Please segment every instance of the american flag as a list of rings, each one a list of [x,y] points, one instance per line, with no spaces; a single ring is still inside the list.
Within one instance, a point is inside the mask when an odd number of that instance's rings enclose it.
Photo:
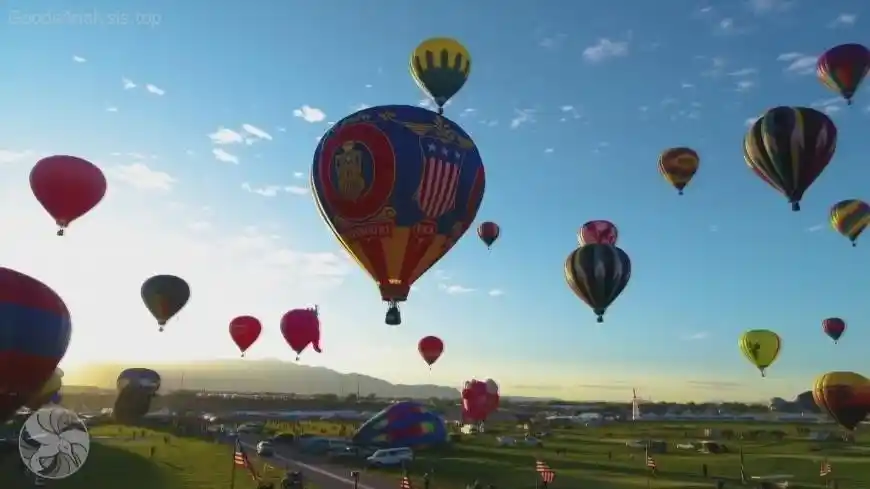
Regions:
[[[236,440],[235,444],[235,448],[233,460],[235,465],[247,468],[250,468],[250,462],[239,440]]]
[[[543,482],[549,484],[553,482],[555,477],[555,471],[549,467],[549,465],[545,461],[537,460],[536,463],[536,471],[540,476]]]
[[[400,479],[400,489],[412,489],[412,486],[410,478],[406,475],[402,475],[404,476]]]
[[[646,467],[653,470],[657,468],[656,462],[655,462],[654,458],[648,455],[646,457]]]
[[[423,175],[415,196],[419,206],[428,219],[437,219],[454,207],[457,194],[462,153],[451,149],[442,143],[440,145],[431,139],[424,147],[425,153]]]
[[[823,477],[827,476],[832,473],[832,468],[830,463],[826,461],[825,461],[821,463],[820,470],[820,476]]]

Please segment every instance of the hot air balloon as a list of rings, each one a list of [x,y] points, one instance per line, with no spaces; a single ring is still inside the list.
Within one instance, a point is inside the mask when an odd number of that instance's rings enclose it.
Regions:
[[[107,182],[101,170],[89,161],[73,156],[58,155],[45,158],[38,161],[30,172],[30,184],[35,197],[54,220],[59,228],[56,235],[63,236],[65,230],[71,223],[91,210],[104,198],[107,188]]]
[[[443,114],[443,108],[451,98],[457,94],[464,85],[470,75],[471,65],[471,57],[466,48],[456,40],[449,38],[432,38],[424,41],[413,51],[410,61],[410,74],[420,88],[438,107],[438,113]]]
[[[121,372],[117,380],[118,395],[114,405],[113,415],[118,422],[128,424],[138,423],[150,409],[152,401],[161,387],[161,377],[156,371],[146,368],[128,368]]]
[[[487,416],[498,409],[500,402],[500,389],[497,383],[492,379],[488,379],[483,382],[486,387],[486,410]]]
[[[474,221],[484,195],[485,173],[479,152],[470,137],[453,121],[422,108],[407,106],[380,106],[359,111],[334,125],[321,140],[315,153],[311,177],[311,185],[320,213],[342,245],[371,276],[379,287],[382,299],[390,304],[385,322],[393,326],[402,323],[398,304],[407,300],[411,285],[445,255],[464,234]]]
[[[485,382],[473,379],[465,382],[461,392],[462,410],[462,414],[464,422],[484,422],[488,414],[488,405],[489,399]]]
[[[775,332],[767,330],[750,330],[743,333],[740,338],[738,344],[741,351],[748,360],[759,369],[763,378],[766,374],[766,369],[770,367],[776,360],[781,350],[781,339]]]
[[[262,326],[260,322],[257,318],[250,316],[240,316],[235,318],[230,322],[229,327],[230,336],[236,344],[244,357],[246,351],[254,344],[261,334]]]
[[[320,345],[320,326],[318,310],[316,307],[312,309],[297,309],[291,310],[284,314],[280,323],[280,330],[285,340],[293,351],[297,353],[296,360],[298,361],[303,350],[310,344],[315,352],[320,353],[322,352]]]
[[[846,327],[845,321],[843,319],[834,317],[835,318],[828,318],[822,321],[823,330],[836,344],[845,331]]]
[[[698,170],[700,162],[700,158],[697,152],[690,148],[684,147],[676,147],[668,149],[661,153],[658,160],[658,168],[663,177],[673,186],[678,190],[679,195],[683,195],[684,189],[692,179]]]
[[[769,110],[752,125],[744,139],[744,158],[749,167],[764,181],[788,198],[794,211],[800,210],[799,203],[806,191],[821,174],[831,160],[835,152],[837,140],[837,129],[833,122],[823,113],[812,108],[800,107],[777,107]]]
[[[440,358],[444,350],[444,344],[442,340],[435,336],[426,336],[421,339],[418,344],[418,350],[421,356],[430,367]]]
[[[147,308],[158,322],[159,331],[163,332],[165,324],[184,307],[190,298],[190,287],[184,279],[173,275],[156,275],[146,280],[141,287],[141,297]]]
[[[500,228],[495,222],[487,221],[478,226],[478,235],[487,247],[487,248],[491,248],[492,244],[497,240],[500,235]]]
[[[618,231],[616,227],[612,222],[605,220],[594,220],[585,223],[580,229],[577,236],[579,246],[583,246],[589,244],[600,244],[615,245],[618,237]]]
[[[440,416],[421,404],[411,401],[402,401],[389,406],[362,424],[352,438],[352,444],[360,446],[406,447],[417,449],[426,448],[445,443],[448,439],[448,432],[444,421]]]
[[[851,105],[853,96],[870,69],[870,49],[860,44],[849,43],[836,46],[830,49],[821,55],[817,64],[817,74],[820,81],[826,86],[840,95]]]
[[[631,262],[629,256],[622,250],[616,246],[604,244],[589,244],[578,248],[569,255],[565,263],[565,278],[572,291],[591,308],[597,316],[597,322],[602,324],[604,315],[607,309],[619,296],[628,284],[631,276]]]
[[[0,267],[0,425],[39,391],[52,375],[66,352],[71,337],[71,322],[68,310],[62,299],[49,287],[36,279],[7,268]]]
[[[62,386],[63,371],[59,368],[57,368],[43,385],[39,391],[24,405],[32,410],[36,410],[52,401],[58,394]]]
[[[854,430],[867,416],[870,411],[870,380],[859,374],[852,372],[830,372],[818,377],[815,381],[812,392],[814,400],[818,406],[840,425],[847,430]]]
[[[860,200],[854,199],[840,201],[831,208],[830,219],[832,227],[838,232],[849,239],[854,247],[858,238],[870,222],[870,205]]]

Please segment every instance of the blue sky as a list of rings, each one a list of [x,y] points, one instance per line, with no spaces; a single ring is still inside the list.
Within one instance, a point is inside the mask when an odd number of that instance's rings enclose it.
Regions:
[[[649,398],[762,398],[808,390],[815,375],[831,370],[869,371],[862,346],[870,340],[862,306],[868,245],[853,249],[827,226],[828,206],[844,198],[870,198],[866,189],[868,144],[860,132],[870,121],[870,94],[860,91],[853,107],[845,107],[813,77],[816,56],[834,44],[857,41],[870,12],[866,2],[755,1],[564,2],[556,8],[447,0],[434,7],[387,0],[365,9],[333,1],[263,2],[246,8],[236,3],[11,1],[0,37],[5,68],[0,80],[0,138],[5,208],[0,218],[26,239],[0,246],[12,266],[46,279],[82,314],[66,362],[131,359],[142,362],[235,356],[224,329],[230,315],[261,311],[268,329],[250,356],[292,358],[274,327],[283,309],[319,303],[324,312],[324,354],[306,353],[304,362],[380,376],[396,382],[435,382],[455,385],[472,376],[500,379],[506,393],[574,398],[628,398],[632,386]],[[479,219],[497,221],[504,232],[491,253],[471,234],[419,283],[404,311],[405,324],[393,331],[382,324],[384,308],[366,275],[348,262],[319,218],[307,190],[307,175],[317,138],[333,123],[363,105],[420,103],[422,96],[406,71],[409,53],[421,39],[448,35],[464,42],[474,57],[470,81],[445,112],[471,133],[483,156],[488,182]],[[742,160],[741,141],[748,120],[775,105],[811,105],[827,110],[841,131],[836,158],[806,196],[800,213],[753,175]],[[110,195],[61,249],[26,187],[26,173],[40,154],[79,154],[99,164],[110,177]],[[592,314],[565,286],[562,267],[580,225],[590,219],[610,219],[620,228],[620,245],[633,258],[633,280],[599,327]],[[137,285],[149,273],[175,268],[188,272],[195,298],[165,335],[157,335],[138,299]],[[763,382],[735,348],[741,330],[769,327],[783,336],[783,355]],[[681,198],[657,174],[656,157],[667,146],[695,147],[703,159],[699,173]],[[429,333],[443,337],[448,349],[431,374],[416,356],[416,340]],[[820,332],[822,318],[841,315],[850,326],[837,347]],[[102,335],[112,348],[91,345],[88,335]]]

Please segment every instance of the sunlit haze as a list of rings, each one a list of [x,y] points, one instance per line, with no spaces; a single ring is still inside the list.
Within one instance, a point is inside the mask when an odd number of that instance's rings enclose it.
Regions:
[[[870,373],[866,352],[869,241],[854,249],[828,226],[828,207],[842,198],[868,198],[870,93],[865,86],[848,108],[814,78],[815,57],[830,44],[859,41],[870,7],[866,2],[794,2],[790,7],[762,8],[762,2],[565,2],[545,10],[538,3],[438,2],[438,8],[413,2],[383,0],[376,9],[351,9],[338,0],[261,3],[271,8],[160,0],[152,2],[12,1],[1,37],[4,69],[0,79],[0,217],[2,265],[28,274],[53,287],[69,306],[75,330],[63,366],[74,382],[76,366],[105,361],[136,365],[239,357],[227,331],[230,318],[248,313],[262,319],[265,331],[246,358],[295,360],[278,329],[279,317],[290,308],[320,306],[323,354],[305,351],[300,363],[375,376],[396,383],[458,385],[470,377],[498,379],[503,394],[597,400],[630,399],[632,387],[653,400],[757,400],[809,390],[816,375],[833,369]],[[362,107],[385,104],[426,105],[408,73],[408,53],[422,38],[445,35],[463,41],[475,63],[468,84],[444,112],[473,136],[486,164],[487,190],[477,219],[498,221],[503,235],[489,253],[472,231],[414,286],[399,327],[384,325],[385,306],[370,278],[342,250],[316,211],[307,179],[315,146],[330,124]],[[799,214],[746,168],[740,148],[747,122],[775,104],[823,107],[841,130],[837,157],[807,194]],[[564,285],[563,260],[576,246],[576,229],[589,219],[610,219],[620,228],[620,245],[633,259],[633,279],[599,326],[590,310]],[[102,167],[110,183],[105,200],[61,237],[30,191],[27,173],[40,157],[53,154],[79,155]],[[138,291],[145,278],[163,272],[183,276],[192,287],[192,300],[160,334]],[[738,334],[751,328],[771,328],[783,336],[783,353],[765,380],[737,351]],[[656,157],[669,146],[693,146],[702,156],[701,170],[681,198],[657,173]],[[444,338],[446,352],[430,371],[417,352],[417,340],[430,333]],[[829,316],[845,317],[849,328],[837,346],[821,333],[820,321]],[[40,23],[35,13],[93,14],[101,26],[73,20]],[[107,25],[110,12],[129,15],[126,25]]]

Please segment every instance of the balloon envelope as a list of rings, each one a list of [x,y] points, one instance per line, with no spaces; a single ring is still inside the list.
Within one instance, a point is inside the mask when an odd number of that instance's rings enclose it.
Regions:
[[[121,372],[117,380],[117,389],[120,391],[128,387],[133,387],[154,393],[158,391],[161,385],[161,377],[156,371],[145,368],[128,368]]]
[[[260,322],[257,318],[250,316],[240,316],[235,318],[230,322],[229,331],[232,339],[243,353],[247,351],[256,341],[259,337],[262,330],[262,326]]]
[[[390,311],[397,313],[396,304],[407,300],[411,285],[445,255],[465,233],[475,219],[484,194],[485,178],[483,163],[474,142],[455,122],[423,108],[393,105],[369,108],[355,113],[336,123],[321,140],[315,152],[311,176],[312,189],[321,215],[344,248],[369,274],[380,289],[381,298],[390,304]]]
[[[603,316],[608,308],[619,296],[627,286],[631,277],[631,260],[623,250],[613,245],[601,244],[589,244],[573,250],[566,260],[564,270],[566,281],[570,289],[584,302],[593,309],[599,323],[603,321]]]
[[[320,325],[318,313],[316,309],[307,309],[296,309],[286,312],[281,320],[280,325],[281,332],[285,340],[292,350],[299,354],[310,344],[316,353],[321,353],[320,340]]]
[[[870,50],[861,44],[849,43],[833,47],[821,55],[817,64],[817,74],[820,81],[830,89],[839,94],[851,104],[852,98],[870,69]]]
[[[615,245],[618,237],[618,231],[616,227],[612,222],[605,220],[594,220],[585,223],[580,229],[578,233],[578,245],[583,246],[589,244],[602,244]]]
[[[418,341],[418,351],[428,365],[434,364],[442,354],[444,350],[444,344],[442,340],[435,336],[427,336]]]
[[[781,338],[775,332],[768,330],[751,330],[743,333],[740,338],[738,344],[741,351],[748,360],[759,369],[764,377],[767,368],[775,362],[781,350]]]
[[[40,159],[32,169],[30,175],[30,184],[34,195],[46,211],[53,217],[60,228],[59,235],[63,235],[63,229],[95,207],[104,198],[108,184],[102,171],[89,161],[72,156],[58,155]]]
[[[404,401],[391,405],[378,413],[364,423],[352,437],[352,443],[359,445],[369,445],[389,447],[403,447],[418,448],[429,447],[445,443],[448,439],[448,433],[443,419],[421,404],[410,401]]]
[[[854,430],[867,416],[870,411],[870,380],[859,374],[852,372],[829,372],[817,378],[813,388],[813,398],[819,407],[826,412],[839,424],[848,430]]]
[[[67,351],[71,334],[71,320],[66,306],[59,296],[48,286],[28,276],[7,268],[0,267],[0,422],[7,420],[46,383],[55,371],[58,364]]]
[[[52,398],[56,396],[62,387],[62,383],[63,371],[58,368],[43,385],[39,391],[24,405],[33,410],[35,410],[50,402]]]
[[[188,283],[182,278],[172,275],[157,275],[151,277],[144,282],[141,288],[141,297],[147,308],[157,321],[162,330],[167,321],[177,314],[188,302],[191,292]]]
[[[828,318],[823,321],[823,331],[832,339],[837,342],[845,331],[846,327],[845,321],[840,318]]]
[[[860,200],[854,199],[840,201],[831,208],[830,219],[832,227],[838,232],[850,240],[854,246],[857,239],[870,223],[870,205]]]
[[[682,195],[685,188],[695,175],[700,165],[700,158],[697,152],[690,148],[684,147],[676,147],[665,150],[660,154],[658,161],[658,169],[662,176]]]
[[[410,61],[410,72],[412,77],[423,92],[431,98],[440,109],[462,88],[470,75],[471,67],[471,57],[466,48],[453,38],[432,38],[424,41],[413,51]]]
[[[478,229],[478,235],[487,247],[491,247],[494,242],[500,237],[500,227],[496,223],[489,221],[481,223]]]

